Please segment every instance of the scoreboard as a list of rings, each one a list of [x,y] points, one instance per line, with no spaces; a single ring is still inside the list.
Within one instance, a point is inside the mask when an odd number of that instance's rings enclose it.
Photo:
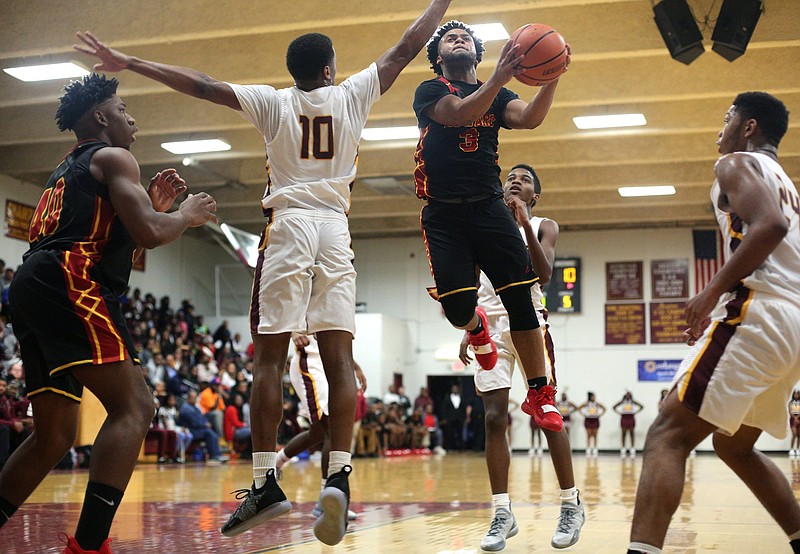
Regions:
[[[580,258],[555,258],[551,280],[546,286],[544,302],[548,311],[558,313],[581,313],[581,295],[580,291],[581,275],[581,263]]]

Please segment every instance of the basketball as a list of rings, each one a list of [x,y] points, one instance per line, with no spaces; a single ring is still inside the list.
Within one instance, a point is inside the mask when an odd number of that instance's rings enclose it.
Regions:
[[[557,79],[566,70],[567,48],[564,39],[555,29],[543,24],[533,23],[522,26],[514,32],[511,38],[513,45],[519,44],[520,48],[518,53],[524,57],[518,66],[524,68],[524,72],[514,76],[522,83],[533,86],[539,86],[547,84]]]

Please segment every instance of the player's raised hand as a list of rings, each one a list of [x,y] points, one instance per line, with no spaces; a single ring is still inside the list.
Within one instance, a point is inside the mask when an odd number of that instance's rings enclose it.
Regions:
[[[184,179],[182,179],[174,168],[169,168],[157,173],[151,180],[149,185],[147,191],[152,203],[154,210],[160,212],[166,212],[172,205],[176,197],[187,189]]]
[[[85,45],[77,44],[72,46],[76,50],[88,54],[100,59],[100,62],[93,66],[93,71],[112,72],[118,72],[128,68],[130,63],[131,57],[116,50],[109,48],[89,31],[77,32],[76,35]]]
[[[520,48],[518,44],[513,44],[512,40],[508,40],[502,49],[496,66],[490,79],[498,80],[501,84],[505,84],[509,82],[513,76],[525,71],[519,64],[520,64],[524,58],[519,52]]]
[[[217,219],[214,214],[216,211],[216,202],[209,194],[202,192],[195,195],[189,194],[186,200],[181,203],[179,210],[184,217],[188,220],[190,227],[198,227],[210,221],[216,223]]]

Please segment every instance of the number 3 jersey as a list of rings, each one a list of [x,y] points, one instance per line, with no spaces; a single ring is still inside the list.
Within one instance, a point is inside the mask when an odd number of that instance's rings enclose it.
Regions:
[[[417,116],[420,136],[415,155],[415,171],[416,195],[421,198],[442,199],[459,199],[502,194],[498,156],[498,132],[501,127],[509,128],[502,116],[509,102],[518,98],[517,94],[506,88],[502,88],[485,114],[469,125],[463,126],[443,125],[429,118],[425,113],[426,109],[448,95],[453,95],[464,98],[478,90],[480,83],[475,84],[458,81],[451,82],[442,77],[422,82],[416,90],[413,107]]]
[[[29,229],[30,249],[23,256],[23,262],[39,251],[61,252],[61,263],[66,273],[87,278],[108,288],[117,296],[122,294],[127,286],[132,264],[132,258],[136,244],[119,219],[111,202],[107,186],[94,178],[89,169],[91,158],[97,151],[110,145],[103,142],[91,139],[78,143],[65,157],[50,177],[36,208]]]
[[[380,98],[380,85],[376,63],[335,86],[324,86],[305,92],[296,87],[277,89],[267,85],[238,85],[229,83],[236,95],[242,108],[241,115],[262,133],[266,146],[268,181],[262,205],[265,210],[276,208],[299,208],[317,210],[331,210],[347,214],[350,203],[350,190],[356,174],[359,141],[371,107]]]

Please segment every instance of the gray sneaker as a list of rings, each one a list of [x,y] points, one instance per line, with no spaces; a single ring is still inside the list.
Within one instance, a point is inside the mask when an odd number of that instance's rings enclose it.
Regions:
[[[319,500],[315,505],[311,512],[314,517],[318,518],[322,516],[323,512],[321,505],[320,505]],[[348,509],[348,520],[353,521],[357,519],[357,514],[353,511]]]
[[[241,489],[233,492],[237,498],[243,501],[221,529],[222,534],[228,537],[233,537],[260,524],[284,514],[291,510],[291,505],[275,480],[275,471],[271,468],[267,473],[267,483],[260,489],[256,489],[254,483],[250,489]]]
[[[506,539],[515,536],[518,532],[518,527],[514,516],[510,509],[498,508],[495,513],[489,530],[481,542],[481,550],[494,552],[503,550],[506,545]]]
[[[551,546],[557,549],[567,548],[577,543],[580,536],[581,529],[585,522],[585,512],[582,504],[574,504],[570,502],[568,503],[562,503],[557,528],[551,540]]]
[[[325,488],[321,491],[318,503],[322,511],[313,526],[313,531],[318,540],[330,546],[338,544],[345,535],[348,523],[349,497],[349,483],[348,479],[352,469],[351,465],[345,465],[342,470],[328,477]]]

